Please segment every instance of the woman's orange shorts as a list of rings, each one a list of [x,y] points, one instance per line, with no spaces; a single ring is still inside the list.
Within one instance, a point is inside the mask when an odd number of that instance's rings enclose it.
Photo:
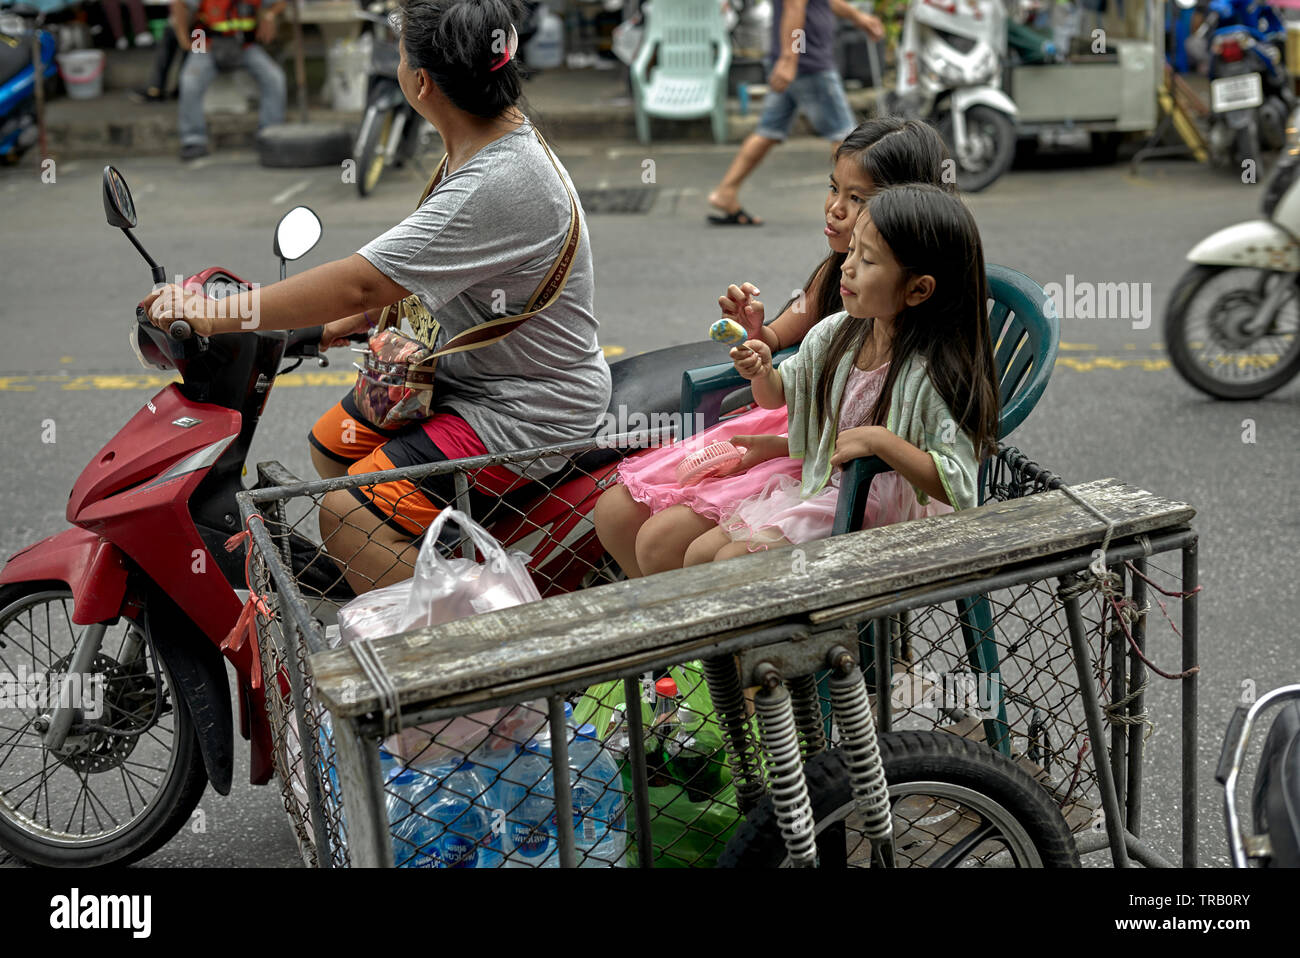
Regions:
[[[449,411],[438,411],[430,420],[397,431],[380,429],[360,415],[350,392],[319,419],[309,433],[309,441],[323,456],[348,465],[348,475],[359,475],[486,454],[487,450],[471,426],[463,418]],[[350,494],[387,524],[405,535],[420,536],[445,505],[456,499],[452,472],[419,478],[382,481],[369,486],[349,487]],[[501,465],[475,471],[471,478],[472,508],[476,515],[485,514],[487,505],[506,492],[527,482]]]

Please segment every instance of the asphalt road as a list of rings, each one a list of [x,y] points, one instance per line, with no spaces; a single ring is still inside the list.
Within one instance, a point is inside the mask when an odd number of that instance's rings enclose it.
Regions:
[[[1135,178],[1122,166],[1096,167],[1066,163],[1013,173],[970,202],[982,230],[988,262],[1012,265],[1043,284],[1132,283],[1140,308],[1112,318],[1063,317],[1061,358],[1046,397],[1011,440],[1071,482],[1113,476],[1195,506],[1201,543],[1199,846],[1203,863],[1226,863],[1219,790],[1211,775],[1226,720],[1249,682],[1260,691],[1300,679],[1295,635],[1300,383],[1259,402],[1228,404],[1205,401],[1170,370],[1161,345],[1160,318],[1189,246],[1212,229],[1254,216],[1260,190],[1185,162],[1149,164]],[[0,171],[0,203],[5,212],[0,244],[0,405],[0,436],[8,450],[0,508],[0,555],[62,528],[67,490],[88,459],[154,391],[125,344],[134,304],[150,288],[149,272],[125,239],[103,224],[98,164],[80,160],[57,166],[55,183],[43,183],[34,165]],[[754,280],[774,306],[803,281],[825,250],[820,228],[827,158],[823,144],[804,139],[774,151],[743,194],[745,206],[768,221],[761,229],[714,229],[704,225],[704,196],[731,158],[731,148],[561,143],[557,150],[580,187],[643,187],[644,160],[653,160],[657,201],[645,215],[592,215],[589,222],[597,270],[601,340],[611,357],[703,338],[718,294],[731,282]],[[335,170],[263,170],[250,155],[227,154],[184,168],[169,159],[133,159],[121,169],[136,194],[140,239],[172,273],[219,264],[250,280],[275,279],[270,237],[278,215],[299,202],[312,206],[325,223],[324,237],[300,268],[347,255],[401,217],[417,196],[421,173],[396,173],[364,202]],[[277,790],[247,786],[247,758],[241,753],[232,796],[204,796],[205,831],[185,830],[146,865],[290,866],[298,859]],[[276,458],[300,476],[311,473],[304,437],[309,425],[346,389],[348,356],[340,351],[331,369],[287,377],[278,384],[249,461]],[[1144,836],[1166,855],[1178,853],[1178,693],[1155,678],[1148,699],[1156,729],[1148,747]],[[1167,669],[1177,665],[1177,638],[1152,615],[1150,655]],[[1256,441],[1242,441],[1250,419]]]

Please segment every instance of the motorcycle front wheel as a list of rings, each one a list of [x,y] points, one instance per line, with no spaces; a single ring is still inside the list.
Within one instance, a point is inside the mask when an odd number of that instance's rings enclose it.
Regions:
[[[965,122],[967,149],[964,155],[958,150],[955,140],[951,111],[944,112],[937,122],[936,127],[955,162],[956,186],[963,192],[978,192],[986,188],[1009,170],[1014,159],[1017,139],[1014,124],[1002,111],[976,104],[965,111]]]
[[[955,868],[977,867],[1066,868],[1079,866],[1077,847],[1060,810],[1042,787],[1010,759],[988,747],[945,732],[906,731],[878,735],[894,829],[895,868]],[[804,767],[817,837],[819,868],[876,867],[872,844],[864,833],[863,819],[851,792],[848,769],[838,748],[814,755]],[[718,860],[718,867],[761,868],[789,867],[790,863],[770,794],[742,822]]]
[[[76,677],[72,702],[82,706],[63,747],[57,753],[44,746],[42,730],[58,694],[50,682],[68,674],[76,642],[86,627],[72,623],[73,595],[62,583],[16,585],[0,588],[0,794],[0,846],[25,862],[46,867],[87,867],[129,864],[157,851],[188,821],[208,782],[189,710],[178,700],[172,678],[138,624],[124,618],[108,628],[89,673]]]
[[[1296,274],[1242,267],[1197,264],[1187,271],[1174,288],[1165,317],[1165,340],[1172,365],[1188,383],[1212,397],[1228,400],[1255,400],[1279,388],[1300,373],[1300,286]],[[1288,287],[1267,319],[1257,314],[1278,282]],[[1259,320],[1257,329],[1246,328]]]

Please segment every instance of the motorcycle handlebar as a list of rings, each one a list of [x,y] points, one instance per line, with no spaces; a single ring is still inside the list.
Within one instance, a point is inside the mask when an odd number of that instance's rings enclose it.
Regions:
[[[171,323],[167,331],[169,338],[178,342],[190,339],[192,335],[192,329],[188,322],[181,320],[177,320]],[[146,310],[142,306],[137,306],[136,314],[138,322],[142,325],[152,325],[148,318]]]

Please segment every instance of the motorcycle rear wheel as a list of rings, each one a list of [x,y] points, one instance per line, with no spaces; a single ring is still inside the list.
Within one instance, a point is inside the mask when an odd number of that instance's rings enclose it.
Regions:
[[[1078,851],[1067,824],[1047,792],[1013,761],[988,747],[943,731],[883,732],[878,738],[892,810],[896,867],[949,868],[1005,865],[1033,868],[1078,868]],[[876,867],[870,841],[865,837],[842,752],[834,748],[813,756],[804,767],[818,841],[819,868]],[[769,794],[742,822],[718,860],[718,867],[759,868],[790,867],[789,859]]]
[[[1212,397],[1227,400],[1255,400],[1278,389],[1300,373],[1300,285],[1295,274],[1240,267],[1197,264],[1187,271],[1174,288],[1165,316],[1165,341],[1173,367],[1188,383]],[[1292,283],[1294,294],[1283,300],[1264,334],[1247,343],[1234,331],[1244,316],[1251,316],[1265,298],[1270,281]],[[1263,375],[1251,375],[1256,370],[1264,370]]]
[[[19,707],[10,707],[15,698],[0,699],[0,846],[27,863],[45,867],[91,867],[133,863],[161,848],[188,821],[208,782],[189,709],[179,700],[168,669],[135,623],[123,618],[108,630],[89,677],[82,682],[97,717],[85,716],[83,721],[128,734],[93,730],[71,736],[61,755],[45,748],[33,723],[48,708],[29,694]],[[72,594],[62,583],[27,583],[0,588],[0,661],[11,683],[14,669],[55,675],[66,668],[80,628],[71,623]]]

